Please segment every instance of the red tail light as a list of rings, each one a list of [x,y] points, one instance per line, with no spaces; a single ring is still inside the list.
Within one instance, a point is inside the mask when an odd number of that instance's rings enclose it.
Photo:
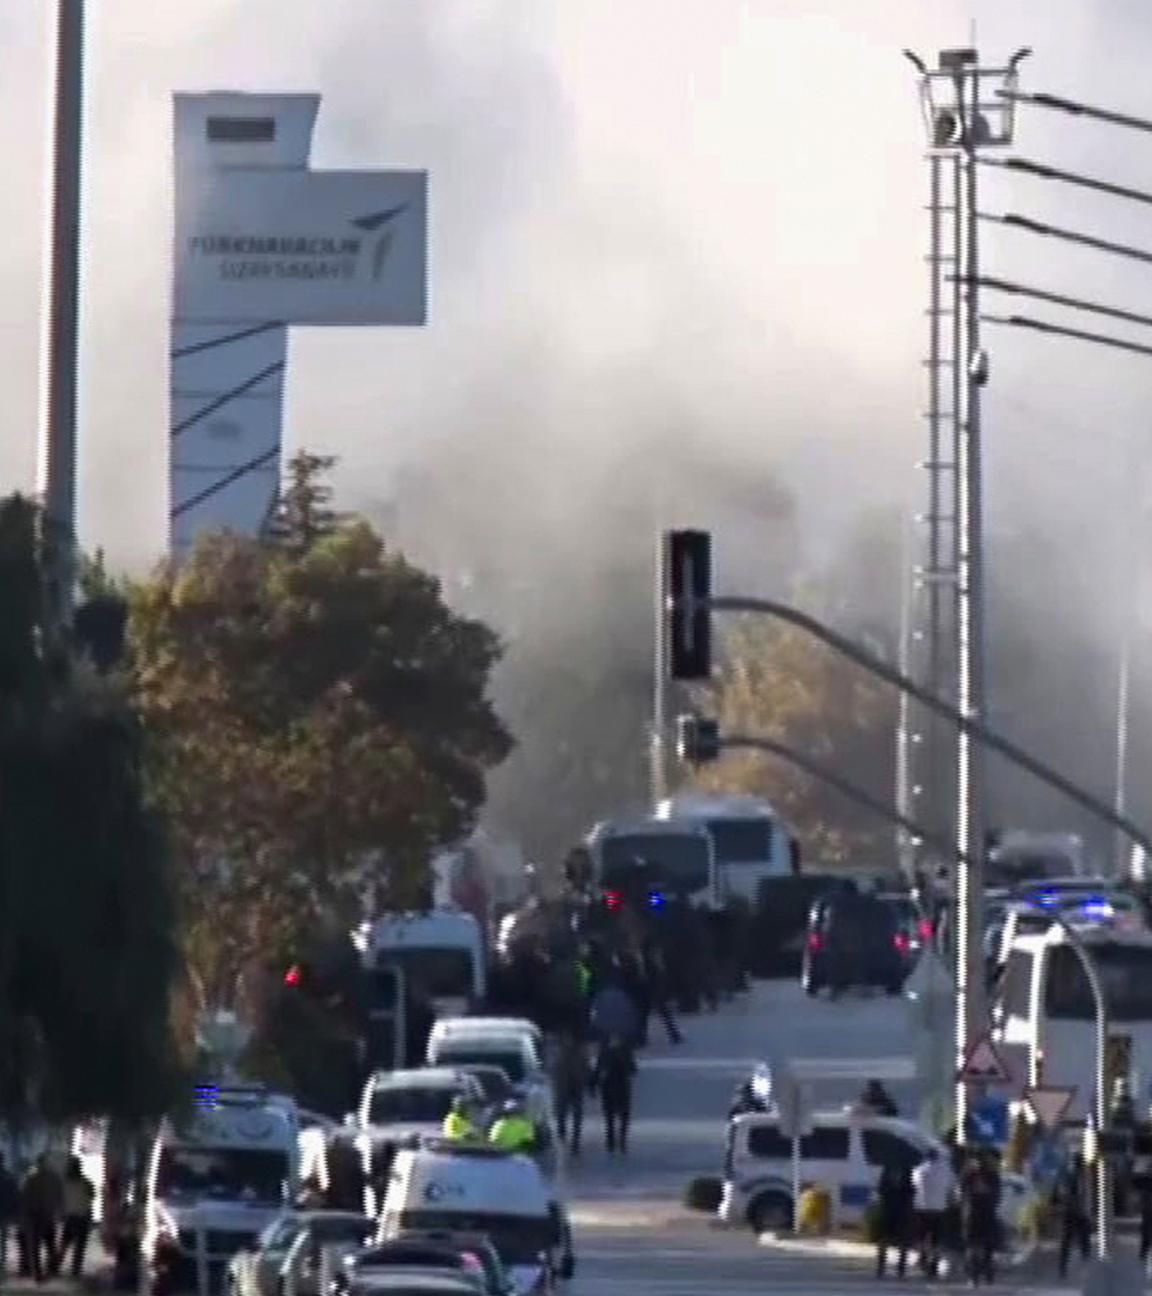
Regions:
[[[807,946],[810,951],[817,952],[821,949],[823,942],[822,936],[817,932],[810,932],[807,938]]]
[[[931,920],[927,918],[920,920],[917,930],[919,937],[924,943],[932,940],[934,936],[934,929]]]
[[[894,943],[897,950],[902,954],[907,953],[910,947],[910,940],[906,933],[902,932],[897,932],[894,937]]]

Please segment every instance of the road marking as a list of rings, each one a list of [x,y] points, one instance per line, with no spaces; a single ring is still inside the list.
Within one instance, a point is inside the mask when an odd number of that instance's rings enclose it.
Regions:
[[[670,1055],[666,1056],[641,1059],[639,1064],[642,1071],[652,1070],[667,1071],[698,1070],[733,1071],[741,1072],[753,1070],[762,1060],[743,1058],[729,1058],[691,1057]]]

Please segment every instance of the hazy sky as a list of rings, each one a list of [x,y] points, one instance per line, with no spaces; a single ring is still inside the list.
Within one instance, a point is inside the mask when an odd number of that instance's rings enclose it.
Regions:
[[[926,52],[976,36],[991,57],[1033,44],[1026,84],[1151,116],[1152,7],[1142,0],[1023,0],[968,4],[929,0],[168,0],[89,0],[81,497],[82,538],[126,562],[152,558],[162,543],[166,464],[170,92],[179,89],[319,90],[323,96],[313,160],[319,167],[426,166],[432,174],[432,308],[426,330],[299,331],[292,337],[288,441],[340,453],[349,494],[364,501],[386,497],[397,465],[451,456],[453,443],[482,437],[494,454],[528,427],[558,465],[611,461],[636,434],[687,423],[736,464],[785,466],[813,528],[872,496],[906,493],[920,429],[925,177],[913,73],[898,53],[904,44]],[[1150,363],[1051,340],[989,335],[995,365],[988,412],[994,527],[1024,505],[1078,509],[1121,431],[1145,435]],[[0,144],[8,160],[0,244],[1,484],[28,486],[34,463],[46,61],[45,2],[0,5]],[[1152,270],[988,229],[988,265],[1002,273],[1138,306],[1152,286]],[[1019,122],[1020,153],[1140,183],[1152,174],[1152,139],[1030,111]],[[985,202],[1152,247],[1149,210],[1034,180],[991,178]]]

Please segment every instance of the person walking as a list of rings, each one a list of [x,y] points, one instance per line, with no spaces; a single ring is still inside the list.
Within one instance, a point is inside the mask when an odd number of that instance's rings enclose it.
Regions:
[[[1082,1261],[1086,1261],[1090,1255],[1091,1221],[1088,1177],[1083,1156],[1077,1152],[1060,1174],[1055,1185],[1055,1202],[1060,1218],[1060,1239],[1058,1255],[1058,1273],[1061,1278],[1065,1278],[1073,1249],[1078,1250]],[[1148,1252],[1141,1237],[1141,1254],[1143,1258]]]
[[[34,1163],[23,1180],[20,1192],[20,1212],[26,1237],[30,1275],[36,1283],[41,1283],[59,1271],[58,1228],[62,1205],[62,1184],[59,1175],[52,1169],[47,1155],[41,1155]]]
[[[6,1275],[7,1271],[9,1238],[18,1226],[19,1186],[15,1177],[8,1168],[4,1155],[0,1152],[0,1280]]]
[[[982,1281],[990,1284],[995,1281],[995,1267],[994,1258],[999,1232],[999,1209],[1001,1190],[999,1173],[988,1154],[977,1154],[966,1165],[960,1183],[961,1219],[970,1284],[977,1287]]]
[[[632,1043],[629,1038],[617,1036],[608,1038],[601,1046],[589,1081],[590,1090],[599,1092],[604,1122],[606,1148],[609,1154],[619,1153],[624,1156],[627,1152],[632,1104],[632,1087],[637,1068]]]
[[[889,1164],[883,1168],[877,1187],[878,1207],[876,1246],[876,1279],[882,1279],[886,1274],[888,1250],[895,1247],[897,1253],[897,1277],[905,1277],[911,1229],[914,1194],[911,1172],[907,1165]]]
[[[559,1039],[553,1069],[553,1082],[556,1106],[557,1131],[562,1142],[567,1143],[572,1156],[579,1156],[582,1132],[585,1094],[588,1085],[589,1073],[587,1049],[581,1036],[573,1032],[564,1035]]]
[[[948,1160],[932,1147],[925,1159],[918,1164],[912,1172],[913,1200],[916,1234],[919,1241],[921,1267],[926,1276],[933,1279],[938,1276],[945,1242],[947,1214],[956,1188],[956,1179]]]
[[[662,952],[653,942],[649,942],[642,955],[642,973],[645,985],[645,1017],[641,1027],[642,1038],[647,1042],[648,1032],[648,1016],[654,1012],[659,1016],[670,1044],[677,1045],[683,1043],[683,1037],[673,1016],[669,1001],[670,988],[667,968]]]
[[[621,982],[620,967],[614,962],[609,969],[607,978],[592,1000],[590,1014],[592,1028],[601,1041],[614,1037],[625,1037],[634,1043],[638,1037],[640,1026],[640,1016],[636,1001]]]
[[[95,1194],[93,1186],[83,1173],[79,1159],[73,1156],[69,1159],[61,1190],[61,1201],[63,1221],[59,1251],[58,1268],[64,1265],[71,1254],[71,1275],[74,1280],[80,1279],[92,1226],[93,1208]]]

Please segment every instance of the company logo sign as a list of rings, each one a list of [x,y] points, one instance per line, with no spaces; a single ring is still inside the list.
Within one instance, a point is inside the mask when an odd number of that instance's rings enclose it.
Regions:
[[[424,1194],[425,1199],[430,1202],[441,1202],[447,1200],[460,1200],[466,1195],[463,1186],[457,1183],[438,1181],[432,1181],[425,1187]]]
[[[303,281],[348,280],[365,277],[376,283],[382,278],[394,240],[393,222],[407,210],[407,203],[386,210],[351,219],[349,225],[374,237],[366,238],[359,234],[324,236],[307,236],[276,232],[249,234],[206,234],[188,238],[187,255],[192,259],[211,259],[215,276],[222,280],[270,279]]]

